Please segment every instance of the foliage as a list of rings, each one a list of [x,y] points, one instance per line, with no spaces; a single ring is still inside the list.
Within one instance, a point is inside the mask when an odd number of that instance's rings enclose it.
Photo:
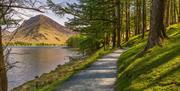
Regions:
[[[78,43],[80,43],[78,48],[82,51],[88,53],[92,53],[102,47],[106,45],[105,42],[108,36],[109,41],[111,31],[113,28],[112,26],[115,19],[113,17],[112,19],[113,12],[111,11],[115,9],[113,8],[108,8],[113,5],[112,1],[105,2],[105,1],[87,0],[78,0],[78,3],[70,4],[65,5],[68,7],[62,7],[61,5],[55,4],[50,0],[48,0],[48,3],[51,9],[58,14],[60,14],[57,12],[61,12],[64,11],[64,12],[75,16],[74,18],[70,19],[70,21],[66,23],[66,25],[74,30],[79,31],[82,35],[87,37],[81,38],[77,38],[74,37],[69,40],[69,44],[72,45],[72,40],[78,39],[76,40],[79,41],[79,39],[81,39],[83,40]],[[108,12],[110,13],[105,13]],[[78,45],[73,45],[76,46]]]
[[[81,43],[84,39],[85,37],[81,35],[78,35],[70,37],[67,41],[67,46],[74,48],[80,48],[81,44]]]
[[[84,35],[87,36],[81,45],[82,50],[86,52],[90,52],[98,49],[102,47],[109,47],[112,41],[113,47],[119,46],[122,43],[119,43],[122,38],[124,42],[123,37],[126,37],[126,28],[127,20],[125,16],[126,16],[126,2],[130,4],[129,8],[130,8],[129,14],[130,16],[130,22],[129,20],[130,25],[129,36],[127,37],[134,36],[134,30],[136,30],[136,18],[142,17],[137,15],[136,16],[137,9],[136,11],[136,6],[141,6],[143,5],[137,2],[142,2],[139,0],[127,0],[129,1],[123,0],[98,0],[100,1],[94,0],[77,0],[77,3],[66,3],[65,5],[59,4],[54,4],[52,0],[48,0],[48,5],[53,11],[59,15],[70,14],[74,16],[73,18],[69,19],[69,23],[67,21],[65,25],[74,30],[79,32]],[[151,0],[146,0],[147,7],[146,8],[148,12],[146,12],[147,17],[146,15],[148,21],[146,21],[149,27],[150,13]],[[120,16],[118,16],[118,11],[120,11]],[[141,34],[140,31],[141,31],[139,28],[139,35]],[[118,33],[120,33],[121,30],[122,36]],[[141,18],[139,24],[141,24]],[[117,23],[120,22],[120,24]],[[119,28],[116,27],[119,26]]]
[[[118,74],[118,79],[116,85],[116,91],[179,91],[180,89],[180,85],[179,87],[180,81],[180,54],[180,24],[178,24],[172,26],[168,28],[168,32],[170,39],[165,41],[163,45],[165,45],[163,47],[159,47],[157,46],[151,50],[141,57],[137,59],[136,54],[141,51],[142,51],[146,42],[144,41],[138,44],[133,45],[133,46],[124,53],[122,55],[119,60],[118,65],[119,69]],[[134,40],[134,38],[131,39]]]

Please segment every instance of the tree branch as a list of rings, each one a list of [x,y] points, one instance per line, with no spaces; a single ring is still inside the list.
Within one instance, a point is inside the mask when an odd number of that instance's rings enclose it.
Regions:
[[[26,7],[13,5],[4,5],[0,4],[0,7],[4,7],[17,8],[25,9],[32,10],[44,13],[44,12],[39,9],[36,8]]]

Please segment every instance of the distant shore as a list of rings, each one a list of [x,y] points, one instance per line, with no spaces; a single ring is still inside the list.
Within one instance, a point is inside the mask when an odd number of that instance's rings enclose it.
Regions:
[[[5,46],[9,45],[7,46],[54,46],[52,47],[57,46],[65,46],[68,44],[65,43],[61,43],[63,44],[59,43],[53,43],[55,44],[51,43],[53,44],[49,43],[40,43],[42,42],[36,43],[26,42],[22,42],[18,41],[16,42],[3,42],[4,47]]]
[[[19,46],[13,45],[14,46],[11,45],[6,47],[9,48],[59,48],[72,50],[77,51],[79,50],[76,48],[74,48],[64,45],[50,46],[30,46],[20,45],[22,46],[18,45]],[[5,47],[7,46],[2,46]]]
[[[57,47],[66,48],[70,48],[70,47],[63,45],[65,46],[6,46],[8,47],[21,48],[46,48]],[[4,47],[5,47],[5,46],[4,45]]]

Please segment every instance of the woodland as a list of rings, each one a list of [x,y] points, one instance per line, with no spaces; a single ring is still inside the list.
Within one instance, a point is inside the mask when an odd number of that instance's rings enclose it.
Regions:
[[[47,8],[51,10],[55,13],[60,16],[70,15],[74,17],[64,24],[69,28],[79,33],[79,34],[70,38],[67,42],[68,46],[76,48],[80,51],[86,55],[92,55],[101,49],[105,50],[120,49],[128,49],[119,59],[118,63],[118,77],[115,88],[118,91],[142,91],[146,90],[151,91],[180,91],[180,67],[180,24],[178,24],[180,21],[180,0],[77,0],[77,3],[66,3],[66,5],[62,5],[61,3],[56,3],[51,0],[47,0],[47,6],[42,6],[36,5],[37,1],[35,0],[1,0],[0,3],[0,35],[2,35],[3,30],[2,25],[7,25],[13,24],[17,25],[20,20],[15,20],[10,17],[14,14],[17,14],[16,9],[25,9],[32,10],[38,12],[42,12]],[[0,47],[0,91],[7,91],[7,79],[6,72],[8,68],[5,61],[4,57],[2,41],[2,36],[0,36]],[[50,89],[45,91],[51,91]]]

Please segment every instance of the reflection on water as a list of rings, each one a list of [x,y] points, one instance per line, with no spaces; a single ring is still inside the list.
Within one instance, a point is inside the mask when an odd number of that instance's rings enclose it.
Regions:
[[[8,59],[11,63],[18,61],[15,68],[14,68],[9,71],[8,72],[9,89],[11,89],[20,85],[26,82],[27,81],[34,79],[35,76],[39,76],[44,73],[50,72],[50,71],[55,69],[59,64],[63,64],[69,61],[70,60],[66,57],[72,55],[73,55],[74,52],[65,48],[59,47],[13,47],[11,53],[11,54]]]

